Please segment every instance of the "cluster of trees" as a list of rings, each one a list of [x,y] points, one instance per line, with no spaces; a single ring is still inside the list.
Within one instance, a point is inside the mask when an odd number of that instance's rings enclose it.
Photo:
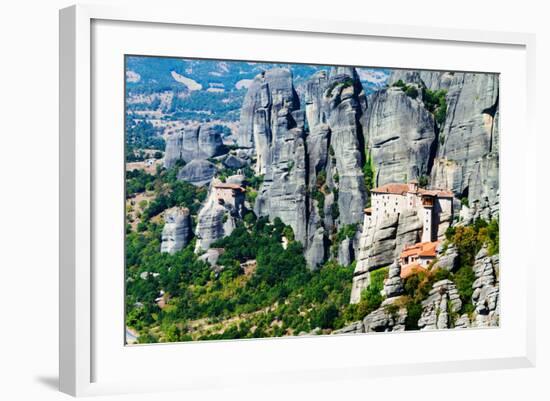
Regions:
[[[443,90],[432,91],[427,88],[422,88],[422,99],[426,107],[430,112],[434,114],[434,118],[440,127],[444,123],[446,116],[447,108],[446,97],[447,91],[442,89]]]
[[[154,186],[154,183],[157,177],[148,173],[143,170],[139,169],[135,169],[131,171],[126,171],[126,196],[128,197],[134,194],[143,192],[147,190],[152,190]]]
[[[294,240],[292,229],[276,218],[271,224],[266,217],[258,219],[250,212],[230,235],[217,241],[212,247],[225,249],[217,263],[225,267],[221,272],[215,273],[193,253],[193,243],[183,250],[172,255],[159,253],[161,229],[153,223],[146,232],[133,232],[127,235],[127,268],[129,278],[127,286],[127,324],[139,331],[141,341],[181,341],[197,339],[241,338],[252,337],[277,336],[310,331],[314,329],[335,329],[343,326],[351,316],[348,310],[353,267],[342,267],[331,261],[314,273],[307,268],[301,244]],[[194,330],[188,323],[197,319],[205,319],[221,325],[222,329],[201,331]],[[246,275],[240,264],[256,259],[256,268],[252,274]],[[161,309],[154,301],[163,290],[169,302]],[[225,321],[236,316],[239,323],[227,325]],[[281,245],[283,236],[289,240],[286,248]],[[155,273],[142,278],[143,272]]]
[[[375,166],[373,158],[371,152],[371,150],[367,148],[366,151],[366,155],[365,162],[363,167],[363,171],[365,186],[367,193],[368,197],[367,206],[369,208],[371,200],[370,192],[375,186]]]
[[[167,171],[163,170],[158,172],[156,180],[152,183],[148,184],[156,190],[157,196],[149,204],[148,208],[144,211],[143,215],[145,219],[149,219],[157,215],[166,209],[176,206],[183,206],[190,210],[191,215],[196,215],[208,194],[207,188],[203,187],[197,187],[185,181],[180,181],[176,178],[179,167],[176,166]]]
[[[165,142],[161,135],[161,130],[155,127],[150,123],[146,121],[135,120],[129,116],[126,118],[126,133],[125,137],[126,145],[126,162],[139,161],[146,158],[142,151],[142,157],[138,156],[143,149],[155,149],[161,151],[163,151],[165,147]]]
[[[406,95],[413,99],[417,98],[419,94],[418,90],[415,86],[411,85],[406,85],[408,84],[404,83],[401,79],[396,82],[392,84],[392,86],[401,88]]]

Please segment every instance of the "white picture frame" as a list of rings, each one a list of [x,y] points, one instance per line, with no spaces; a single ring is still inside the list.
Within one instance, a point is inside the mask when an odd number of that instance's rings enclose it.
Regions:
[[[269,16],[253,18],[249,16],[228,19],[214,12],[207,15],[186,15],[183,9],[141,8],[116,8],[107,6],[79,5],[60,10],[60,390],[74,396],[141,391],[162,391],[174,389],[198,389],[211,387],[215,378],[217,386],[241,385],[231,376],[229,367],[224,365],[210,377],[199,367],[186,371],[185,378],[175,375],[161,379],[152,375],[150,380],[133,380],[113,374],[103,380],[100,366],[120,361],[103,359],[101,364],[96,363],[96,356],[107,349],[97,335],[96,328],[103,316],[94,305],[94,297],[103,281],[95,274],[94,231],[97,235],[96,190],[97,157],[102,145],[95,142],[92,127],[95,123],[92,82],[97,66],[93,56],[104,41],[93,42],[94,23],[105,21],[109,24],[131,24],[136,33],[145,26],[155,25],[167,30],[182,27],[204,28],[208,31],[229,30],[251,35],[255,32],[290,35],[311,38],[337,38],[342,42],[367,38],[382,39],[386,41],[410,41],[435,44],[442,49],[446,46],[510,48],[522,73],[517,82],[524,96],[519,96],[520,115],[516,119],[503,113],[503,137],[508,127],[521,128],[523,137],[534,141],[534,35],[520,33],[492,32],[391,25],[375,25],[364,22],[306,20]],[[508,341],[509,347],[459,358],[445,357],[418,360],[412,355],[409,361],[383,363],[373,355],[373,364],[360,359],[353,364],[330,359],[339,349],[348,351],[388,338],[403,342],[403,338],[393,334],[375,335],[339,336],[338,340],[314,338],[263,340],[239,342],[213,342],[205,344],[156,345],[138,348],[129,358],[135,363],[145,357],[149,363],[167,358],[174,352],[186,352],[192,359],[200,355],[222,355],[227,358],[243,359],[236,365],[249,363],[257,358],[269,356],[275,367],[268,368],[265,363],[254,366],[253,372],[241,366],[243,372],[251,372],[242,382],[253,380],[257,382],[336,379],[341,378],[407,374],[411,369],[417,373],[448,372],[535,366],[534,283],[524,278],[534,272],[534,252],[529,252],[522,265],[524,279],[508,280],[508,287],[503,287],[504,297],[514,292],[521,298],[514,316],[520,328],[509,337],[500,338],[513,324],[506,322],[506,302],[503,307],[503,328],[482,331],[472,330],[455,333],[422,333],[430,342],[447,341],[459,335],[467,343],[473,344],[477,341]],[[518,182],[520,189],[533,184],[536,177],[525,172],[536,170],[535,155],[516,147],[512,139],[503,139],[503,155],[513,150],[518,158],[518,166],[514,171],[506,166],[506,157],[502,163],[502,230],[515,231],[534,228],[535,209],[527,207],[518,212],[506,207],[509,199],[520,205],[528,206],[526,195],[507,193],[509,181]],[[291,355],[307,355],[312,359],[310,364],[296,363],[296,368],[285,370],[278,362],[277,355],[285,351]],[[506,260],[514,260],[514,251],[511,246],[505,251],[503,275],[506,281]],[[501,241],[505,245],[518,239],[511,233]],[[425,68],[441,69],[443,65],[427,64]],[[326,351],[325,358],[315,359],[321,350]],[[115,28],[119,30],[130,29],[129,25]],[[105,297],[116,297],[106,290]],[[526,242],[528,250],[535,245]],[[417,67],[408,65],[404,61],[402,67]],[[402,334],[412,339],[413,334]],[[118,346],[124,348],[122,340]]]

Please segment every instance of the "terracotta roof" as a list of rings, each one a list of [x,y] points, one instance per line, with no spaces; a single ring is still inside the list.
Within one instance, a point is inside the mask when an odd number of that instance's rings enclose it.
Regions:
[[[401,194],[405,193],[409,191],[409,187],[408,184],[400,183],[390,183],[373,189],[372,188],[371,192],[378,193],[382,193]]]
[[[410,192],[408,184],[404,183],[389,183],[371,190],[372,193],[380,193],[399,194],[401,195]],[[416,192],[417,194],[438,197],[453,197],[453,193],[450,191],[438,189],[427,189],[419,188]],[[416,183],[414,180],[410,183]]]
[[[418,191],[418,194],[423,195],[438,197],[453,197],[454,195],[451,191],[436,189],[424,189],[420,188]]]
[[[216,188],[225,189],[229,189],[238,190],[242,192],[244,192],[244,188],[237,184],[225,183],[221,183],[217,184],[214,184],[215,189]]]
[[[422,256],[435,257],[436,253],[437,246],[439,245],[439,240],[434,242],[429,242],[417,243],[413,245],[405,247],[401,253],[400,257],[403,258],[414,255],[418,256]]]
[[[426,269],[417,263],[415,262],[405,265],[404,264],[401,268],[400,276],[403,280],[410,276],[420,271],[424,271],[428,270]]]

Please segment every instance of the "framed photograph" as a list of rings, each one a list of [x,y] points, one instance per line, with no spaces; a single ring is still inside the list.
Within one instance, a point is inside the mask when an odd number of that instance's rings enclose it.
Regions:
[[[376,25],[358,22],[299,20],[274,16],[235,19],[217,15],[189,16],[179,10],[119,9],[102,6],[74,6],[60,11],[60,390],[75,395],[195,389],[263,383],[371,377],[381,375],[534,366],[534,284],[528,278],[533,268],[533,245],[524,234],[534,229],[534,212],[529,195],[535,181],[528,172],[536,161],[527,144],[533,141],[534,36],[524,34]]]

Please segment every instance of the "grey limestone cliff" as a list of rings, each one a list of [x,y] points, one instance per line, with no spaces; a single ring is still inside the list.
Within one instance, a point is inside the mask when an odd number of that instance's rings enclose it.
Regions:
[[[454,193],[462,197],[467,197],[470,204],[486,200],[493,206],[498,200],[497,190],[498,186],[498,109],[499,79],[497,74],[455,73],[446,97],[447,101],[447,113],[444,125],[440,135],[440,146],[437,153],[431,179],[434,186],[452,189]]]
[[[185,162],[189,162],[196,159],[205,159],[221,155],[228,152],[222,141],[221,132],[216,126],[204,125],[193,128],[186,128],[168,135],[166,142],[165,155],[164,164],[166,168],[171,168],[179,159]]]
[[[425,107],[420,95],[415,98],[407,95],[400,87],[391,87],[375,93],[369,97],[369,106],[365,121],[365,134],[367,145],[373,159],[376,173],[375,182],[377,186],[395,182],[406,182],[429,174],[436,143],[436,129],[433,116]],[[421,90],[419,86],[417,92]]]
[[[289,69],[273,69],[257,76],[248,91],[241,113],[241,124],[240,139],[242,145],[253,144],[255,149],[257,174],[265,176],[255,204],[255,213],[260,216],[268,216],[272,219],[278,217],[286,224],[291,226],[297,240],[306,246],[307,240],[307,219],[306,152],[303,111],[299,110],[300,106],[299,99],[292,82],[292,75]]]
[[[188,209],[177,207],[165,210],[164,215],[165,222],[162,234],[161,252],[166,252],[172,254],[184,248],[189,242],[193,236],[191,217]]]

